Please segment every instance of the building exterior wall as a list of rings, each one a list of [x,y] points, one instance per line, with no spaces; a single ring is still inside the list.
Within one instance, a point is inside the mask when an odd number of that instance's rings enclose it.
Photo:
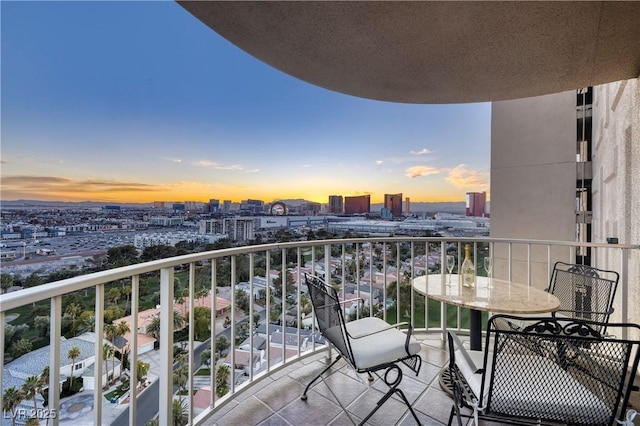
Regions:
[[[384,207],[388,209],[391,213],[391,217],[402,217],[402,193],[398,194],[384,194]]]
[[[576,122],[579,113],[576,108],[576,92],[572,91],[541,97],[493,103],[492,116],[491,177],[491,236],[498,238],[521,238],[576,241],[576,171],[577,137]],[[592,110],[593,135],[591,139],[592,203],[591,242],[606,243],[608,238],[616,238],[620,244],[640,245],[640,167],[640,85],[637,78],[594,87]],[[621,251],[593,249],[592,263],[601,268],[617,271],[621,274],[621,285],[615,299],[611,321],[622,320],[622,300],[626,301],[628,319],[632,322],[640,323],[640,257],[637,250],[629,256]],[[549,254],[544,246],[538,250],[534,247],[530,253],[532,260],[531,283],[538,287],[545,287],[549,273],[543,266],[549,257],[552,263],[557,260],[573,261],[570,251],[559,249]],[[528,272],[518,267],[518,259],[526,259],[528,248],[513,246],[512,257],[517,260],[511,273],[513,278],[526,282]],[[495,262],[494,277],[506,276],[506,247],[497,246],[494,251]],[[626,295],[621,293],[626,285]]]
[[[333,214],[342,214],[343,212],[343,197],[340,195],[330,195],[329,198],[329,212]]]
[[[593,173],[593,222],[592,227],[593,241],[603,243],[609,238],[617,238],[620,244],[640,244],[640,174],[640,85],[638,79],[632,79],[599,86],[594,89],[593,112],[594,116]],[[627,266],[626,279],[629,285],[628,298],[629,318],[640,323],[640,256],[631,256]],[[598,264],[613,270],[620,271],[622,266],[620,255],[612,251],[596,254]],[[611,320],[620,319],[621,306],[618,302]]]
[[[576,157],[576,91],[524,99],[494,102],[492,106],[491,137],[491,237],[575,241]],[[548,285],[547,256],[546,248],[534,249],[531,254],[532,264],[532,284],[543,289]],[[512,247],[513,264],[511,273],[513,278],[527,283],[529,273],[526,269],[527,247]],[[497,245],[494,249],[494,275],[498,277],[507,275],[507,247]],[[555,253],[551,257],[567,260],[567,254]]]
[[[345,214],[355,214],[370,213],[370,195],[365,195],[361,196],[350,196],[344,197],[344,206]]]

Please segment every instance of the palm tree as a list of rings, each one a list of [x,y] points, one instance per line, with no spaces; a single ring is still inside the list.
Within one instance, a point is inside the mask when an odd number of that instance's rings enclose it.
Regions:
[[[125,307],[124,311],[126,316],[127,311],[129,308],[130,294],[131,296],[132,289],[130,285],[126,285],[128,286],[123,286],[121,292],[125,297],[126,299]]]
[[[178,329],[182,327],[184,322],[184,317],[179,311],[175,310],[174,309],[173,320],[174,329]]]
[[[5,390],[3,395],[3,399],[2,408],[3,412],[9,412],[11,416],[12,422],[12,426],[15,426],[16,416],[15,410],[23,399],[23,393],[19,390],[14,387],[10,387]]]
[[[115,378],[115,343],[115,339],[117,335],[117,328],[114,324],[110,323],[104,325],[104,332],[107,339],[111,343],[114,350],[110,355],[111,355],[112,364],[113,368],[113,372],[112,379]]]
[[[129,324],[125,321],[121,321],[117,324],[116,329],[116,337],[122,337],[127,333],[131,331],[130,328]],[[124,364],[124,351],[121,352],[122,356],[122,361]],[[114,377],[115,375],[115,355],[114,357]],[[122,373],[122,368],[121,368],[119,376],[120,377]]]
[[[108,378],[109,375],[108,372],[108,359],[112,357],[114,353],[114,349],[112,345],[109,343],[104,343],[103,346],[103,359],[105,364],[104,369],[104,373],[106,373]]]
[[[23,395],[25,399],[32,399],[34,406],[34,413],[37,412],[37,402],[36,397],[40,386],[38,382],[39,382],[39,377],[34,375],[35,376],[29,376],[25,381],[21,388]]]
[[[185,424],[184,420],[187,415],[187,406],[185,401],[182,398],[178,399],[173,399],[173,411],[172,409],[173,416],[173,426],[181,426]]]
[[[156,315],[146,327],[146,334],[153,337],[159,342],[160,340],[160,317]]]
[[[45,389],[49,387],[50,373],[50,368],[48,365],[44,366],[39,378],[40,378],[41,386],[42,389]]]
[[[160,317],[156,315],[146,327],[145,331],[147,335],[154,337],[160,343]],[[179,329],[183,324],[183,318],[181,314],[178,310],[173,310],[173,324],[174,330]]]
[[[196,298],[200,299],[200,304],[203,305],[204,303],[204,299],[208,296],[209,292],[208,288],[202,287],[200,289],[196,291],[195,296]]]
[[[220,397],[224,396],[225,394],[229,392],[229,386],[228,381],[230,373],[230,370],[228,366],[222,363],[217,369],[216,378],[216,382],[215,391],[217,396]]]
[[[150,364],[145,362],[141,360],[137,360],[137,374],[136,381],[137,379],[137,384],[140,385],[144,382],[147,377],[150,368]]]
[[[39,422],[37,418],[36,417],[32,417],[28,419],[27,419],[23,426],[38,426],[39,424]]]
[[[74,346],[69,349],[67,356],[72,362],[70,379],[70,383],[69,388],[72,389],[72,385],[74,376],[75,368],[75,361],[80,355],[80,348],[76,346]]]

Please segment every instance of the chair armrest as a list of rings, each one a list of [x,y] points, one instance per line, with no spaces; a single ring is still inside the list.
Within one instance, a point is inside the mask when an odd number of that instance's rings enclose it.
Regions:
[[[477,367],[470,356],[467,351],[464,347],[462,342],[456,334],[452,332],[448,332],[452,339],[453,344],[457,350],[458,348],[462,357],[463,355],[464,360],[474,373],[479,374],[483,372],[483,368]],[[450,348],[452,351],[452,358],[454,355],[454,348]]]

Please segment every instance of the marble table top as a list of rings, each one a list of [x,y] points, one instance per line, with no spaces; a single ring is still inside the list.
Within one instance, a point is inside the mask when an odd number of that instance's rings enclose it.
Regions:
[[[450,276],[445,274],[430,274],[415,278],[412,283],[413,287],[416,291],[433,299],[454,305],[482,311],[490,311],[494,313],[527,314],[549,313],[557,310],[561,307],[559,299],[555,296],[545,291],[531,287],[525,284],[521,284],[499,279],[477,276],[475,288],[462,287],[460,277],[457,273]]]

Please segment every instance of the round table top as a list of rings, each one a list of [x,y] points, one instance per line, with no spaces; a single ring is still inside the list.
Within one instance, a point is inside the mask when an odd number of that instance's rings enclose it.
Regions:
[[[555,296],[545,291],[531,287],[525,284],[521,284],[499,279],[477,276],[475,288],[463,287],[460,283],[460,276],[456,274],[449,275],[445,274],[431,274],[425,276],[421,276],[414,279],[412,285],[416,291],[433,299],[454,305],[482,311],[489,311],[497,313],[528,314],[549,313],[557,310],[561,307],[559,299]]]

